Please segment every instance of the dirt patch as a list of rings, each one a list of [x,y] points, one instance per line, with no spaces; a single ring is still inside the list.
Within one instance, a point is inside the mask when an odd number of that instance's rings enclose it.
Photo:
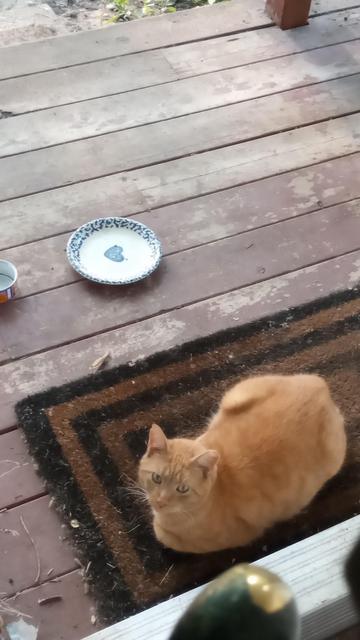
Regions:
[[[0,46],[8,46],[30,41],[87,30],[95,29],[119,22],[166,13],[170,13],[207,4],[213,4],[215,0],[46,0],[0,0]]]

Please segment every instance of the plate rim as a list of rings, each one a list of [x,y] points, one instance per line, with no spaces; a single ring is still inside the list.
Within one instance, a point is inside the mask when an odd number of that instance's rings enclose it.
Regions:
[[[68,261],[73,269],[80,275],[86,279],[101,284],[105,284],[111,286],[122,286],[140,281],[152,274],[158,267],[163,254],[161,243],[154,231],[144,223],[124,216],[102,216],[88,221],[80,226],[72,232],[67,242],[66,251]],[[125,221],[129,223],[135,223],[144,229],[150,232],[151,234],[157,250],[157,257],[153,264],[149,269],[138,276],[124,280],[106,280],[89,274],[81,268],[77,261],[74,259],[73,252],[71,248],[71,243],[78,233],[89,225],[99,222],[109,220]]]

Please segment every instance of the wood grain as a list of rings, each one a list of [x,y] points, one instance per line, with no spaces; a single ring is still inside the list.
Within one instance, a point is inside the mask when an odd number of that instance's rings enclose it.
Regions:
[[[0,509],[14,505],[44,493],[44,487],[40,479],[34,472],[33,464],[19,430],[15,430],[0,436]]]
[[[302,217],[296,222],[287,222],[274,226],[275,220],[281,220],[281,212],[258,220],[259,228],[249,231],[247,230],[255,227],[253,212],[247,209],[242,216],[236,208],[229,210],[219,217],[216,211],[212,214],[210,209],[206,214],[206,225],[203,224],[203,215],[197,217],[192,210],[191,202],[180,218],[179,211],[180,207],[174,206],[171,211],[159,209],[157,216],[152,213],[146,213],[136,217],[142,222],[149,224],[161,240],[164,256],[202,246],[239,234],[243,234],[243,241],[238,237],[242,274],[251,272],[251,264],[257,273],[264,264],[264,273],[269,271],[269,265],[279,262],[272,257],[267,244],[268,240],[281,249],[281,263],[286,271],[304,266],[301,262],[302,253],[308,238],[320,237],[305,260],[314,262],[360,248],[360,199]],[[65,253],[68,234],[43,240],[10,250],[2,253],[3,259],[8,259],[18,266],[19,281],[18,298],[34,294],[80,281],[81,277],[69,266]],[[227,276],[228,268],[225,262],[223,268],[224,287],[228,286]],[[293,264],[286,261],[286,254],[293,252],[294,260]],[[166,265],[174,260],[179,261],[180,257],[171,256],[166,259]],[[194,253],[188,254],[184,259],[191,262]],[[249,284],[248,280],[242,281],[240,276],[238,285]],[[204,269],[211,268],[211,263],[202,265]],[[287,212],[283,209],[283,217],[289,217]],[[270,266],[270,276],[275,275]],[[212,247],[215,256],[217,247]],[[51,256],[51,265],[49,268],[49,256]],[[341,224],[341,234],[337,233]],[[180,278],[186,275],[178,273]],[[200,291],[194,295],[200,297]],[[36,262],[32,257],[37,256]]]
[[[158,270],[144,282],[122,288],[120,297],[118,289],[97,286],[83,281],[16,301],[5,306],[0,327],[0,362],[22,357],[43,350],[166,312],[178,306],[187,305],[194,301],[208,298],[297,269],[358,249],[360,245],[360,216],[343,211],[343,207],[336,207],[331,211],[319,212],[222,240],[164,258]],[[316,238],[313,243],[309,238]]]
[[[290,29],[300,27],[308,24],[308,20],[311,6],[311,0],[266,0],[266,10],[271,19],[273,19],[275,23],[283,29]]]
[[[327,13],[336,12],[340,10],[355,8],[360,6],[358,0],[312,0],[311,11],[311,15],[317,15]]]
[[[100,623],[92,624],[91,617],[94,612],[94,606],[90,596],[84,594],[84,584],[79,571],[74,571],[59,578],[54,582],[49,581],[39,586],[20,593],[16,598],[10,598],[8,602],[13,607],[32,618],[29,622],[38,627],[38,633],[37,640],[77,640],[93,633],[100,628]],[[41,606],[37,604],[39,600],[50,597],[55,595],[60,595],[62,599],[54,603]]]
[[[252,141],[194,155],[168,162],[157,167],[148,167],[123,174],[124,178],[141,190],[150,208],[170,202],[174,202],[231,187],[314,164],[359,151],[359,142],[360,120],[357,114]]]
[[[360,63],[360,39],[312,51],[310,56],[306,53],[258,63],[255,70],[253,65],[218,72],[127,93],[92,100],[0,120],[0,155],[5,156],[117,131],[174,118],[206,110],[202,118],[203,128],[208,118],[209,110],[241,101],[257,99],[255,104],[243,104],[243,111],[247,111],[247,125],[251,115],[257,111],[259,97],[358,73]],[[97,148],[102,147],[110,157],[114,149],[129,145],[139,148],[139,139],[147,138],[143,129],[136,129],[128,133],[123,142],[119,135],[95,140],[85,140],[77,144],[84,148],[84,155],[91,144],[98,158]],[[357,89],[359,77],[350,78],[350,84],[343,81],[352,99],[348,107],[344,101],[343,114],[359,110],[360,101]],[[291,111],[287,102],[288,95],[283,93],[277,109]],[[72,148],[56,148],[57,154],[72,154]],[[332,88],[330,84],[327,99],[330,104],[326,110],[331,112]],[[327,118],[319,104],[316,120]],[[28,160],[32,164],[32,157],[19,158],[20,168]],[[196,123],[190,122],[184,125],[196,129]],[[172,131],[178,124],[177,119],[173,122]],[[158,153],[163,151],[163,146],[158,145]],[[151,141],[147,140],[145,144],[151,148]],[[271,111],[265,118],[271,120]],[[210,121],[208,131],[213,127]],[[257,135],[262,135],[261,128]],[[233,142],[238,139],[235,134]],[[46,152],[41,156],[46,158]]]
[[[43,491],[17,430],[9,431],[15,424],[14,405],[21,397],[86,375],[95,359],[110,351],[110,367],[207,334],[256,319],[360,283],[359,217],[360,117],[358,84],[360,69],[360,3],[356,0],[314,0],[311,26],[284,34],[271,26],[264,12],[264,0],[242,0],[61,38],[0,49],[0,81],[0,108],[24,115],[0,120],[0,152],[15,155],[0,161],[0,250],[19,265],[19,294],[27,296],[1,308],[0,337],[1,384],[0,447],[1,505],[13,507],[0,515],[0,589],[10,596],[20,589],[15,606],[31,614],[40,625],[39,640],[74,640],[92,632],[89,607],[71,549],[60,538],[67,534],[45,496],[32,500]],[[168,254],[155,276],[135,287],[111,290],[80,282],[68,266],[63,251],[68,232],[90,218],[108,214],[134,215],[156,229]],[[40,553],[42,586],[34,586],[37,564],[33,546],[22,526],[22,517]],[[63,600],[46,608],[37,606],[38,598],[60,590]],[[50,575],[65,574],[60,583],[49,583]]]
[[[49,351],[4,365],[0,369],[0,384],[2,391],[2,410],[0,416],[0,431],[13,426],[15,422],[14,404],[27,395],[48,389],[50,379],[52,385],[60,385],[87,375],[93,362],[108,351],[111,355],[110,367],[148,356],[160,349],[167,349],[184,342],[208,335],[210,326],[212,332],[243,324],[315,299],[357,284],[360,280],[360,252],[356,251],[351,254],[337,258],[250,286],[182,307],[155,317],[131,324],[126,327],[107,331],[90,338],[83,338],[78,342],[55,348]]]
[[[75,37],[71,35],[0,49],[0,78],[8,78],[86,63],[92,61],[185,43],[248,30],[272,25],[265,13],[263,0],[242,0],[241,4],[233,0],[225,5],[202,7],[198,9],[171,14],[147,19],[145,30],[142,21],[134,21],[94,31],[77,33]],[[360,6],[356,0],[316,0],[312,11],[316,15]]]
[[[168,138],[164,136],[161,146],[157,128],[148,129],[148,146],[145,152],[141,131],[136,129],[128,134],[131,141],[131,147],[126,155],[119,154],[116,144],[111,151],[109,145],[104,145],[101,137],[32,152],[0,160],[0,193],[3,200],[33,193],[123,171],[122,181],[142,191],[150,207],[223,189],[257,179],[359,151],[360,129],[360,115],[357,114],[275,135],[200,153],[188,143],[192,132],[188,132],[187,139],[183,142],[189,155],[175,160],[169,160],[174,152]],[[148,166],[135,170],[136,167],[155,163],[161,159],[169,161],[156,166]],[[13,180],[15,174],[18,180]]]
[[[176,72],[191,74],[214,71],[228,67],[233,67],[292,54],[358,38],[359,21],[360,13],[359,8],[318,17],[312,20],[310,28],[300,28],[291,32],[291,37],[287,34],[273,28],[257,30],[242,33],[235,36],[227,36],[169,48],[162,52]]]
[[[0,591],[9,596],[34,586],[36,576],[40,565],[40,582],[48,581],[48,572],[52,569],[53,576],[66,573],[77,568],[71,548],[64,544],[64,539],[68,534],[65,528],[61,525],[57,515],[49,506],[49,497],[45,496],[22,505],[8,510],[0,514],[0,556],[1,560]],[[29,532],[33,542],[25,530],[22,521]],[[35,551],[34,544],[39,557],[39,565]]]
[[[127,189],[121,179],[121,174],[107,177],[5,202],[0,203],[0,249],[33,241],[56,234],[68,232],[76,226],[110,210],[118,215],[133,215],[142,210],[141,219],[158,230],[163,238],[162,224],[166,224],[167,217],[176,217],[180,229],[189,234],[191,227],[197,238],[204,242],[217,223],[219,233],[229,232],[229,221],[235,216],[244,229],[250,229],[272,222],[310,212],[320,208],[355,199],[360,197],[360,184],[357,178],[360,172],[360,154],[354,154],[262,180],[172,205],[146,212],[147,202],[140,192],[136,192],[130,185]],[[204,219],[212,220],[211,227],[203,224]],[[26,275],[31,270],[29,265]]]
[[[298,29],[290,37],[273,29],[264,29],[239,33],[235,36],[228,36],[172,47],[162,50],[124,56],[89,63],[28,76],[25,83],[21,77],[0,81],[0,102],[2,109],[16,114],[99,97],[124,92],[191,76],[197,76],[202,74],[270,59],[359,38],[360,34],[360,10],[355,10],[317,17],[312,23],[311,29]]]
[[[147,209],[147,203],[139,190],[134,186],[124,183],[122,173],[112,176],[68,186],[38,194],[0,203],[0,248],[31,241],[35,239],[71,230],[74,226],[79,225],[97,217],[110,214],[125,216]]]
[[[206,7],[147,19],[145,26],[142,20],[128,22],[98,30],[86,31],[73,35],[49,39],[13,47],[0,48],[0,78],[13,77],[81,64],[87,62],[170,46],[180,43],[188,42],[270,25],[271,21],[265,14],[262,0],[242,0],[241,4],[234,0],[225,5]]]

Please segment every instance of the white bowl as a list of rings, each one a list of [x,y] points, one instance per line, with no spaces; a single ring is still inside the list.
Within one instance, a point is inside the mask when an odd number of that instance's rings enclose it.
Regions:
[[[143,224],[130,219],[119,217],[108,217],[95,219],[83,225],[72,234],[67,245],[67,256],[71,265],[79,274],[88,279],[99,283],[113,285],[134,283],[150,275],[158,267],[161,257],[161,245],[154,232]]]

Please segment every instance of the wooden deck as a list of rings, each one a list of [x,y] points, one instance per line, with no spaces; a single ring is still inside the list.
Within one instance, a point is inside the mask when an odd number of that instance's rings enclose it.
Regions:
[[[220,329],[247,321],[358,283],[360,272],[360,0],[314,0],[310,26],[285,33],[272,26],[264,12],[264,0],[237,0],[214,6],[0,50],[0,114],[13,116],[0,118],[0,257],[12,260],[20,271],[18,300],[0,307],[0,511],[0,591],[20,610],[31,614],[40,626],[39,640],[78,640],[97,629],[91,624],[92,602],[84,592],[81,575],[65,532],[33,467],[15,423],[13,404],[25,395],[86,375],[93,361],[109,350],[112,366]],[[68,266],[64,251],[69,232],[95,215],[130,215],[148,224],[160,235],[165,255],[161,267],[148,281],[124,289],[108,289],[85,282]],[[37,600],[52,593],[64,596],[60,602],[40,607]],[[40,555],[40,581],[36,584],[37,565],[34,544]]]

